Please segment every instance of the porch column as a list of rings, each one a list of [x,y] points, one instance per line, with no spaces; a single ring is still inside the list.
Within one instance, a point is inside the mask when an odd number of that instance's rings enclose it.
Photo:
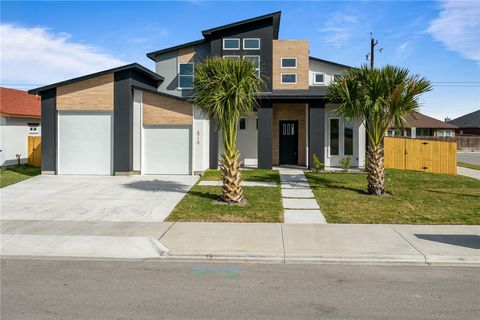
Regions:
[[[273,114],[272,103],[269,101],[263,101],[259,110],[258,111],[258,141],[257,145],[258,151],[258,168],[265,169],[272,169],[272,128]]]
[[[308,121],[309,135],[308,142],[309,140],[309,161],[308,161],[310,168],[312,162],[313,154],[316,154],[322,163],[325,163],[325,152],[324,154],[325,146],[325,103],[326,102],[322,101],[309,102],[309,117]]]

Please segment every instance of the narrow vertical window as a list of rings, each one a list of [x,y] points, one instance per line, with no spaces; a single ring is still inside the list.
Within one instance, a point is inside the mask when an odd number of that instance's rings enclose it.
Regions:
[[[353,124],[351,123],[345,123],[344,128],[344,155],[353,155]]]
[[[339,119],[330,119],[330,155],[339,155]]]

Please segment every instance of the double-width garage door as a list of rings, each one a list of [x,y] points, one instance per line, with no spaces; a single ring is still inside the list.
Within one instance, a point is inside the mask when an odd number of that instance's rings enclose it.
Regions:
[[[58,112],[58,174],[89,174],[112,175],[112,122],[113,116],[111,112]]]
[[[143,130],[142,157],[142,174],[191,174],[191,125],[166,126],[144,125]]]

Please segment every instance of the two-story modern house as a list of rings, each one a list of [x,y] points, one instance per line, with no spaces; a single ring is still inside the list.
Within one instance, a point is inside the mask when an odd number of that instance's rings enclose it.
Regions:
[[[30,91],[42,96],[42,122],[43,128],[42,171],[46,173],[67,174],[128,174],[134,172],[145,174],[190,174],[217,167],[219,155],[222,151],[221,132],[216,132],[214,124],[189,102],[192,93],[195,66],[211,55],[229,59],[243,59],[253,61],[265,85],[265,91],[259,97],[259,108],[255,114],[240,118],[238,137],[238,144],[244,165],[262,168],[271,168],[278,165],[296,165],[309,167],[314,152],[328,166],[338,166],[344,155],[352,155],[352,166],[363,166],[365,150],[365,129],[359,121],[345,122],[335,112],[335,106],[328,104],[325,98],[328,86],[338,75],[350,67],[310,56],[309,40],[279,40],[279,34],[281,12],[269,14],[202,31],[202,39],[146,54],[156,63],[155,73],[137,64],[128,65],[38,88]]]

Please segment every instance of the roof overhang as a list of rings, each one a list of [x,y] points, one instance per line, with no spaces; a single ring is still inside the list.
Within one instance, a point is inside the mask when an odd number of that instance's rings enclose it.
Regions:
[[[76,82],[93,78],[112,73],[128,70],[133,70],[138,72],[148,77],[152,80],[157,81],[162,81],[165,79],[156,73],[145,67],[137,63],[134,63],[126,65],[106,70],[67,80],[44,86],[38,88],[32,89],[27,92],[30,94],[38,94],[45,91],[62,86]]]

